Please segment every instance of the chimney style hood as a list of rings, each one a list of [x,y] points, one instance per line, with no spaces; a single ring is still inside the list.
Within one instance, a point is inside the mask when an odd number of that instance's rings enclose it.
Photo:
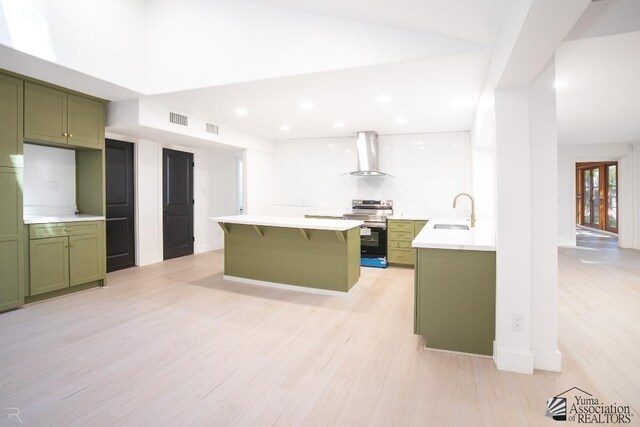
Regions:
[[[375,131],[361,131],[357,133],[356,149],[357,147],[357,170],[349,173],[352,175],[357,176],[384,176],[388,175],[379,170],[379,155],[378,136]]]

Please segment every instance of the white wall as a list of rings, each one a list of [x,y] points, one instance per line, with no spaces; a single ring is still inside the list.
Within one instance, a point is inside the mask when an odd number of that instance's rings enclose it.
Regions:
[[[237,162],[240,152],[203,149],[160,143],[156,141],[141,140],[121,135],[108,134],[107,137],[135,143],[136,209],[136,227],[137,265],[141,266],[163,261],[162,171],[162,149],[166,148],[194,153],[194,238],[194,252],[199,253],[221,248],[223,244],[223,236],[218,226],[209,220],[210,217],[236,214],[237,205]]]
[[[76,172],[75,151],[71,150],[28,144],[24,144],[24,168],[23,201],[25,214],[74,214],[76,207]]]
[[[640,200],[640,142],[633,144],[612,144],[564,145],[558,147],[558,240],[560,245],[567,246],[576,246],[576,225],[575,208],[576,194],[575,190],[576,182],[575,171],[576,163],[596,161],[618,161],[619,207],[619,246],[626,248],[633,248],[640,249],[640,212],[637,207]]]
[[[452,207],[453,198],[458,192],[471,192],[471,162],[469,132],[464,132],[379,136],[380,158],[380,170],[395,176],[377,177],[357,177],[347,174],[356,169],[355,137],[282,140],[276,142],[274,178],[274,212],[280,215],[299,216],[310,213],[342,214],[351,211],[351,199],[390,199],[394,201],[394,214],[436,216],[455,214],[469,215],[469,204],[461,205],[455,213]]]
[[[245,150],[242,157],[244,168],[243,175],[244,211],[246,214],[259,215],[269,215],[274,214],[274,159],[274,154],[251,150]],[[292,179],[297,179],[297,177],[292,177]]]
[[[154,141],[138,140],[135,147],[135,160],[134,173],[136,177],[135,205],[136,209],[136,249],[137,265],[142,266],[162,261],[162,218],[161,201],[162,195],[161,152],[159,144]]]

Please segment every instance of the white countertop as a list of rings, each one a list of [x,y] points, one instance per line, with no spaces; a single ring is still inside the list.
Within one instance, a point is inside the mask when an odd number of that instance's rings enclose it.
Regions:
[[[359,227],[364,223],[361,221],[348,220],[326,219],[305,218],[272,216],[250,215],[240,215],[236,216],[215,217],[210,218],[211,221],[234,224],[254,225],[280,227],[341,231],[344,231],[352,228]]]
[[[24,224],[35,224],[52,223],[73,222],[92,221],[96,221],[105,220],[105,216],[99,216],[80,214],[76,215],[72,214],[68,214],[66,215],[24,215],[23,220]]]
[[[458,230],[436,229],[433,228],[435,224],[460,224],[471,225],[468,220],[456,218],[432,218],[412,242],[412,247],[417,248],[451,249],[458,250],[495,251],[495,233],[491,227],[486,224],[477,223],[475,227],[468,230]]]

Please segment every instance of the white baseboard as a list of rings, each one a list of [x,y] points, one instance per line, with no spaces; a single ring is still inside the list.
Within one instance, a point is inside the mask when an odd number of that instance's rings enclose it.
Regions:
[[[559,239],[557,244],[558,244],[559,247],[568,247],[575,248],[576,246],[576,241],[568,239]]]
[[[206,244],[196,244],[194,248],[194,253],[196,254],[213,251],[215,250],[222,249],[223,247],[223,242],[214,242],[216,243]]]
[[[556,372],[561,372],[561,362],[562,356],[560,351],[556,349],[557,350],[551,351],[539,351],[533,350],[534,364],[534,369]]]
[[[527,374],[532,374],[534,369],[534,357],[532,353],[524,352],[519,352],[497,348],[496,349],[494,359],[498,370]]]
[[[359,285],[359,281],[347,292],[336,291],[292,285],[272,282],[263,281],[233,276],[223,275],[223,279],[226,280],[261,286],[276,288],[301,292],[324,295],[341,296],[347,296]]]
[[[163,260],[162,258],[150,257],[146,258],[142,258],[138,260],[138,266],[140,266],[140,267],[162,262]]]

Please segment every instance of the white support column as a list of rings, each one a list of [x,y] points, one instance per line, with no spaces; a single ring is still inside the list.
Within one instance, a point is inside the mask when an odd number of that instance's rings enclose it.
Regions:
[[[552,59],[529,89],[530,167],[531,175],[531,349],[534,356],[534,368],[552,371],[560,371],[561,363],[561,356],[558,350],[558,256],[557,252],[558,208],[558,149],[555,79],[555,64]]]
[[[529,114],[529,101],[527,89],[497,91],[495,97],[496,119],[497,197],[499,201],[498,210],[496,243],[497,251],[496,327],[496,338],[494,356],[498,369],[524,373],[533,373],[533,356],[531,352],[531,210],[531,182],[530,159]]]

